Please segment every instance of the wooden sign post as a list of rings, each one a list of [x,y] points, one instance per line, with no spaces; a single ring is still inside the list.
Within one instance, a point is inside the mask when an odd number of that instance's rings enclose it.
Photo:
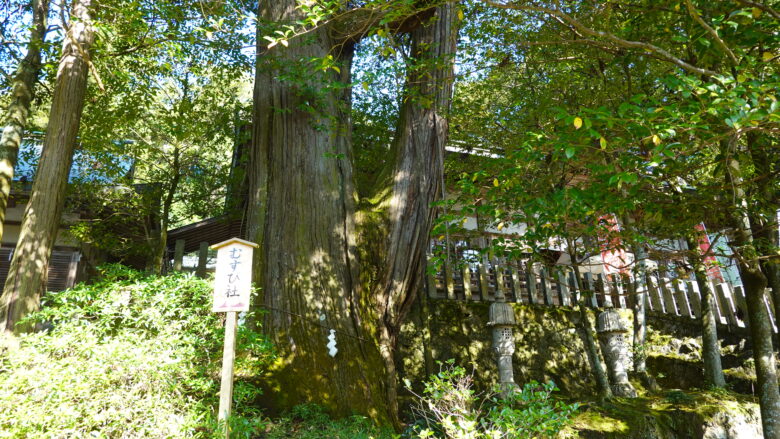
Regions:
[[[212,250],[217,250],[217,259],[214,283],[213,312],[226,312],[225,335],[218,418],[225,423],[225,438],[229,438],[229,429],[227,423],[231,411],[232,399],[235,351],[237,312],[248,311],[251,292],[252,258],[253,250],[259,245],[237,238],[233,238],[212,246]]]

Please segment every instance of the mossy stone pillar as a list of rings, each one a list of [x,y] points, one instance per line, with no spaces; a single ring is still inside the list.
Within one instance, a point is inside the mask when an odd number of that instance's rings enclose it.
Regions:
[[[626,367],[628,357],[628,348],[625,339],[625,335],[628,331],[621,318],[617,310],[610,307],[598,315],[597,328],[598,337],[610,377],[612,391],[615,396],[628,397],[632,398],[637,396],[636,391],[630,382],[628,378]]]
[[[489,309],[489,319],[488,326],[492,328],[493,347],[496,357],[496,361],[499,374],[499,383],[502,397],[506,397],[517,388],[513,375],[512,357],[515,350],[515,343],[514,339],[513,328],[516,324],[515,314],[513,309],[509,304],[505,303],[505,296],[502,290],[497,292],[496,297],[496,302],[492,303]]]

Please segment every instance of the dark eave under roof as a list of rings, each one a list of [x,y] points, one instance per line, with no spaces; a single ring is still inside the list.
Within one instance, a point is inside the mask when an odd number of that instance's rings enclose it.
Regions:
[[[185,253],[193,252],[198,250],[201,242],[207,242],[210,246],[235,237],[245,239],[245,224],[242,217],[219,216],[210,218],[174,229],[168,230],[167,245],[172,252],[176,241],[180,239],[185,240]]]

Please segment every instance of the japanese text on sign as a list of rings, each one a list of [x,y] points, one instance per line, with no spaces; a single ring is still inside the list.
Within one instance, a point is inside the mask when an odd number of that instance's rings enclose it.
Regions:
[[[218,251],[215,276],[213,312],[248,311],[251,289],[251,271],[253,247],[241,240],[235,239],[214,246]]]

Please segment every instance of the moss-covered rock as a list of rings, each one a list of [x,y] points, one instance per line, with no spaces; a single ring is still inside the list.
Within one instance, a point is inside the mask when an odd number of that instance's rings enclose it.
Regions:
[[[573,425],[563,435],[568,438],[609,439],[613,438],[630,439],[685,439],[689,438],[722,439],[753,439],[762,437],[760,425],[760,416],[757,404],[751,398],[726,392],[692,392],[670,391],[662,395],[632,399],[614,399],[606,403],[586,405],[574,421]]]

